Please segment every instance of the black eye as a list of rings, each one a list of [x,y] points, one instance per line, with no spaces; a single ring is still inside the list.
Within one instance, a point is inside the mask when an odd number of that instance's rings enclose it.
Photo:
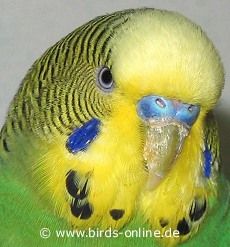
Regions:
[[[111,72],[109,68],[105,66],[103,66],[99,68],[97,72],[97,79],[96,81],[99,88],[106,92],[108,92],[112,91],[114,84],[114,83]]]

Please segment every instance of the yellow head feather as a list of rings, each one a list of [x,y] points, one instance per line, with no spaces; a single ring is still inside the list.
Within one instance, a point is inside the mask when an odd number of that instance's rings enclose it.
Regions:
[[[118,87],[121,87],[123,92],[126,92],[128,96],[136,100],[144,95],[153,94],[166,96],[170,98],[174,98],[188,103],[199,104],[206,110],[212,109],[220,95],[224,79],[223,67],[218,54],[212,43],[200,27],[196,25],[178,13],[158,10],[141,10],[131,17],[131,20],[121,29],[120,34],[115,37],[112,58],[113,75]]]

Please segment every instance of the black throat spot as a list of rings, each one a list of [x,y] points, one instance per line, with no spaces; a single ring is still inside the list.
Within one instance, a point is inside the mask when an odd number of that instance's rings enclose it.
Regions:
[[[110,209],[110,213],[111,217],[115,220],[118,220],[123,217],[123,216],[125,212],[123,209],[112,209],[111,211]]]

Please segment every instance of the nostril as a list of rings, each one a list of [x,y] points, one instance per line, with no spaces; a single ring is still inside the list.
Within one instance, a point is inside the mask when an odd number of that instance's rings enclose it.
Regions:
[[[165,102],[160,98],[157,98],[155,101],[158,106],[162,108],[165,108],[166,106]]]
[[[189,113],[190,112],[193,112],[194,108],[193,104],[192,106],[191,104],[188,108]]]

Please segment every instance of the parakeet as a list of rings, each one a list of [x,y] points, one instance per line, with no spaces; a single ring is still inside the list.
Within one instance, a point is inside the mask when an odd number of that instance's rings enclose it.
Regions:
[[[73,31],[50,48],[32,65],[10,105],[7,117],[0,136],[0,236],[1,246],[140,246],[230,246],[229,227],[229,212],[230,190],[229,183],[220,172],[220,161],[218,132],[213,110],[220,96],[224,83],[224,69],[217,51],[210,40],[201,28],[179,13],[148,8],[121,11],[98,17]],[[75,230],[75,237],[57,235],[59,230]],[[77,237],[76,232],[90,230],[94,231],[94,236]],[[144,230],[159,231],[159,236],[144,237]],[[138,230],[142,237],[126,236],[133,230]],[[113,237],[108,238],[102,234],[109,230],[113,232]],[[174,231],[178,235],[167,237],[166,231]]]

